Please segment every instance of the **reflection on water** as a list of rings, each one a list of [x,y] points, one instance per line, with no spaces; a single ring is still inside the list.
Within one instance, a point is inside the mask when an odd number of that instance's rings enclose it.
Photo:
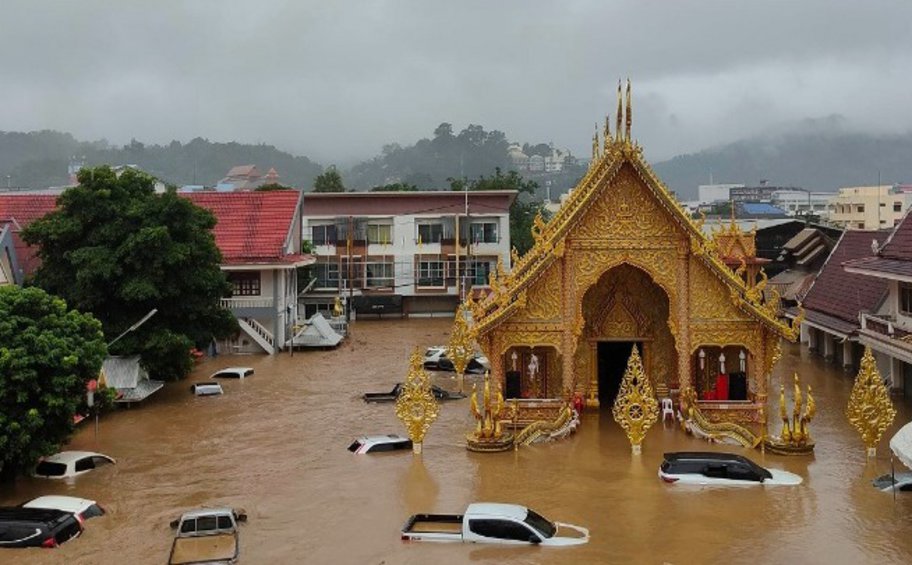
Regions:
[[[696,441],[671,424],[657,425],[647,434],[641,457],[632,457],[627,440],[608,412],[584,414],[580,432],[566,441],[495,454],[468,453],[464,448],[464,434],[472,428],[467,399],[442,404],[439,420],[429,430],[421,460],[406,452],[358,456],[345,450],[352,438],[367,433],[403,433],[391,404],[363,404],[359,395],[366,391],[385,391],[405,376],[411,348],[446,342],[448,320],[383,321],[356,323],[353,338],[336,351],[299,352],[291,356],[219,357],[200,366],[191,380],[203,380],[220,366],[253,365],[257,373],[247,380],[223,382],[223,397],[197,398],[189,393],[189,383],[172,384],[145,404],[103,418],[97,443],[91,425],[80,429],[69,448],[96,450],[114,456],[119,463],[78,478],[73,484],[27,478],[0,491],[0,504],[12,504],[43,494],[67,494],[96,499],[109,509],[108,516],[90,521],[83,537],[57,550],[7,550],[0,553],[1,563],[161,563],[167,560],[172,534],[167,523],[185,509],[203,505],[229,505],[246,508],[251,519],[242,528],[242,563],[491,563],[696,562],[735,563],[824,562],[838,563],[912,563],[912,492],[893,498],[870,487],[870,479],[889,470],[887,442],[883,441],[876,461],[866,462],[862,443],[843,415],[852,377],[795,347],[785,348],[770,391],[797,369],[804,383],[812,385],[819,410],[810,430],[818,444],[814,458],[789,458]],[[588,545],[576,548],[500,547],[399,541],[399,529],[409,514],[419,512],[461,512],[472,501],[515,502],[531,506],[551,519],[587,526],[593,535]],[[806,480],[800,487],[694,488],[664,484],[655,476],[663,452],[682,449],[743,451],[761,464],[798,473]],[[912,417],[908,405],[900,405],[896,424],[889,434]],[[445,388],[456,385],[447,373],[434,376]]]

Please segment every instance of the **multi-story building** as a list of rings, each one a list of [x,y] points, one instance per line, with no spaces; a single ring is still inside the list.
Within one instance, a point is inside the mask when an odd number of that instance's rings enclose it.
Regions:
[[[890,229],[899,223],[912,201],[912,193],[902,192],[895,187],[883,185],[841,188],[835,196],[831,198],[829,205],[829,223],[847,229]]]
[[[830,192],[816,192],[800,189],[784,189],[773,192],[771,199],[771,203],[781,209],[790,216],[804,216],[810,214],[825,219],[828,214],[830,200],[836,195]]]
[[[730,200],[730,190],[738,188],[743,188],[745,184],[708,184],[708,185],[698,185],[698,199],[701,204],[711,204],[715,202],[724,202]]]
[[[784,190],[790,190],[794,187],[783,187],[768,185],[765,181],[761,181],[760,185],[754,186],[747,186],[733,187],[729,192],[729,199],[736,203],[751,202],[771,202],[773,194],[777,191]]]
[[[460,298],[472,291],[488,285],[490,274],[500,259],[508,270],[510,266],[510,208],[517,195],[517,191],[312,193],[304,194],[304,239],[312,242],[317,261],[312,267],[313,282],[303,299],[305,316],[331,309],[336,297],[342,297],[358,315],[393,313],[404,315],[452,314]]]

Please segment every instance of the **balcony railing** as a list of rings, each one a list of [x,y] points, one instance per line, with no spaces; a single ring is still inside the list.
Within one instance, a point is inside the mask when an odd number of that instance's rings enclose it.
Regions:
[[[262,297],[233,297],[231,298],[225,298],[221,299],[221,307],[229,309],[254,308],[274,308],[274,300],[270,297],[266,298]]]
[[[860,316],[861,329],[881,334],[888,337],[902,340],[908,342],[907,336],[912,336],[912,332],[897,327],[895,321],[892,316],[888,316],[882,315],[878,316],[862,312]]]

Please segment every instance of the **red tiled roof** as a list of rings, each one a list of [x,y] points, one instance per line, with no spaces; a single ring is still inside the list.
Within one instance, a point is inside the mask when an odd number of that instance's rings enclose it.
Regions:
[[[292,228],[299,202],[300,192],[293,190],[281,191],[253,192],[198,192],[181,194],[198,206],[208,209],[216,216],[217,223],[214,229],[215,240],[223,256],[223,264],[230,265],[277,263],[287,264],[304,260],[307,256],[287,255],[282,251]]]
[[[57,194],[0,194],[0,223],[9,223],[11,227],[17,260],[20,268],[26,276],[32,274],[41,262],[36,256],[36,250],[22,241],[18,233],[35,220],[54,210],[57,198]]]
[[[847,272],[842,268],[845,262],[872,256],[872,240],[876,240],[882,245],[890,232],[869,230],[846,230],[833,250],[802,303],[806,310],[813,310],[858,326],[858,314],[860,310],[872,311],[882,299],[887,289],[887,281]]]
[[[912,220],[909,220],[910,216],[907,212],[901,221],[895,228],[887,241],[879,251],[878,256],[887,259],[894,259],[904,261],[912,261]]]

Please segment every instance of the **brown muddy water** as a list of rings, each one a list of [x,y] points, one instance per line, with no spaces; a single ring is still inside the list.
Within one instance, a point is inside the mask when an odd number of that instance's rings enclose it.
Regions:
[[[83,536],[56,550],[0,550],[0,563],[165,564],[173,537],[168,523],[183,511],[205,505],[245,507],[250,519],[241,529],[241,564],[330,563],[351,564],[446,563],[912,563],[912,492],[893,496],[873,489],[870,479],[891,469],[885,439],[875,460],[866,463],[863,446],[843,415],[852,377],[795,347],[786,348],[770,389],[777,390],[779,377],[797,370],[814,388],[819,413],[810,428],[818,443],[814,458],[787,458],[694,440],[675,427],[656,425],[647,435],[641,456],[632,456],[625,437],[608,413],[584,413],[582,429],[568,440],[499,454],[474,454],[464,450],[463,436],[472,426],[468,399],[444,403],[419,458],[409,452],[356,456],[345,449],[355,436],[371,433],[404,433],[389,404],[366,405],[359,394],[388,389],[406,374],[408,354],[415,347],[445,343],[449,320],[358,321],[351,340],[335,351],[298,352],[293,356],[223,356],[203,362],[188,382],[171,384],[143,405],[103,417],[97,441],[91,424],[81,426],[68,448],[100,451],[116,458],[118,463],[77,478],[72,484],[27,478],[0,490],[0,504],[15,504],[46,493],[96,498],[110,513],[89,521]],[[552,519],[583,525],[591,530],[590,544],[573,548],[507,547],[400,541],[399,529],[410,514],[420,512],[461,512],[473,500],[524,503]],[[702,488],[663,484],[656,476],[663,452],[673,450],[725,450],[745,453],[763,465],[798,472],[805,480],[799,487]],[[189,384],[229,365],[252,365],[257,373],[245,381],[223,381],[224,396],[197,399],[189,391]],[[912,416],[909,407],[898,401],[899,415],[887,437]],[[456,386],[447,373],[434,375],[446,387]]]

